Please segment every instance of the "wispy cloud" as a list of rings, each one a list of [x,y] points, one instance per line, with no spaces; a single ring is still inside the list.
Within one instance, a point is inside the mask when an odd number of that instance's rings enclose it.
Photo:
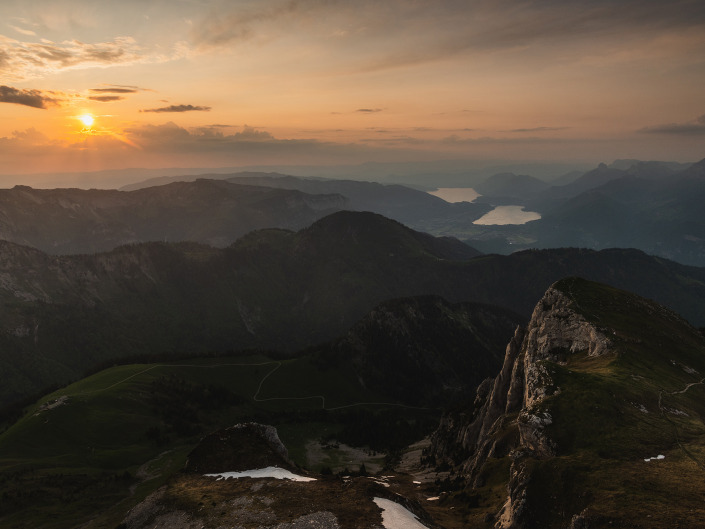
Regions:
[[[57,94],[53,92],[47,92],[35,89],[30,90],[24,89],[19,89],[4,85],[0,87],[0,102],[11,103],[27,106],[40,109],[45,109],[51,106],[59,106],[60,102],[63,98],[57,97]]]
[[[144,109],[139,112],[166,113],[178,113],[194,111],[210,111],[212,107],[206,106],[198,106],[189,104],[185,105],[171,105],[166,107],[162,107],[150,109]]]
[[[92,101],[101,102],[111,102],[116,101],[123,100],[126,98],[125,97],[117,95],[104,95],[102,96],[89,96],[88,99]]]
[[[76,40],[68,40],[58,43],[43,39],[39,42],[23,42],[0,35],[0,76],[8,79],[21,80],[40,78],[59,71],[71,69],[104,68],[114,66],[141,63],[164,62],[178,57],[184,50],[176,50],[170,54],[149,52],[138,45],[134,38],[127,36],[117,37],[111,41],[95,43],[87,43]]]
[[[138,88],[128,87],[130,88],[124,87],[109,87],[105,88],[91,88],[90,92],[94,93],[105,94],[127,94],[140,92]]]
[[[87,96],[89,100],[99,102],[112,102],[126,99],[125,95],[133,94],[147,90],[136,86],[116,85],[88,89],[92,95]]]
[[[663,124],[644,128],[639,131],[643,133],[675,135],[692,136],[705,135],[705,115],[702,115],[694,120],[686,123],[679,123]]]
[[[384,111],[382,110],[384,109],[376,108],[361,108],[354,111],[357,113],[376,113]]]
[[[583,44],[589,47],[588,55],[595,52],[595,42],[622,43],[637,35],[650,41],[665,33],[678,35],[689,29],[696,29],[705,24],[705,3],[700,0],[596,0],[589,2],[554,0],[537,0],[530,2],[511,0],[388,0],[384,2],[373,0],[263,0],[255,3],[225,2],[214,5],[205,17],[194,22],[191,38],[196,47],[233,47],[248,41],[269,42],[283,35],[300,34],[308,39],[325,40],[329,49],[337,51],[338,60],[351,59],[362,70],[371,71],[447,59],[459,54],[505,50],[521,50],[541,46],[553,48],[558,42],[573,47]]]
[[[9,27],[18,33],[19,33],[26,36],[36,36],[36,32],[22,28],[18,26],[10,24],[8,24],[8,28]]]
[[[521,128],[506,130],[500,132],[521,133],[546,132],[562,131],[571,128],[569,127],[554,127],[540,126],[542,127],[526,128]]]

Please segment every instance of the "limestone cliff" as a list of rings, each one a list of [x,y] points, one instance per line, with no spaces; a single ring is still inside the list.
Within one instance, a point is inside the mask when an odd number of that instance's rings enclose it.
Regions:
[[[446,415],[434,436],[430,454],[436,462],[450,464],[472,487],[482,487],[485,481],[484,467],[488,459],[509,456],[512,462],[507,484],[508,494],[505,504],[497,515],[496,527],[504,529],[524,527],[523,515],[527,484],[532,480],[524,462],[525,458],[544,459],[555,456],[558,448],[556,442],[545,430],[554,421],[549,398],[560,394],[562,388],[554,381],[550,365],[565,365],[571,355],[580,354],[596,357],[613,353],[612,341],[595,324],[588,321],[576,308],[576,301],[560,289],[552,285],[538,303],[526,328],[518,328],[507,347],[502,369],[494,380],[488,379],[479,386],[472,413],[464,415]]]

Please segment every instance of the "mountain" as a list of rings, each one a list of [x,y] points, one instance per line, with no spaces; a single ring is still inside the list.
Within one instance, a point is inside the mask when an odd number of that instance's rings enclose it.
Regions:
[[[433,388],[423,380],[444,374],[435,351],[448,347],[454,359],[473,328],[478,330],[468,345],[486,339],[485,326],[503,315],[492,308],[449,303],[434,297],[390,301],[381,305],[329,346],[331,356],[352,355],[351,363],[325,363],[320,350],[310,349],[292,358],[276,360],[261,355],[183,359],[112,367],[41,398],[0,439],[0,525],[10,528],[119,527],[134,529],[159,526],[180,527],[352,527],[380,525],[382,508],[404,508],[419,517],[427,527],[472,527],[574,529],[589,527],[696,528],[705,522],[703,464],[705,449],[705,337],[675,313],[645,298],[601,284],[573,277],[557,281],[543,293],[526,327],[516,329],[496,374],[479,385],[474,401],[445,414],[423,454],[425,463],[451,471],[404,475],[397,464],[374,451],[394,452],[399,434],[407,443],[424,435],[421,425],[438,416],[439,410],[408,408],[410,400],[389,400],[397,369],[403,369],[422,394]],[[370,379],[358,361],[375,355],[380,359]],[[387,379],[383,394],[359,382]],[[345,451],[345,439],[356,439],[357,451]],[[335,461],[341,471],[337,476],[323,463]],[[387,468],[368,476],[365,467]],[[413,367],[420,358],[427,369]],[[465,377],[476,369],[466,364]]]
[[[575,180],[563,186],[555,186],[546,191],[543,195],[543,199],[556,199],[573,197],[581,193],[598,187],[610,181],[623,176],[627,173],[625,170],[608,167],[605,163],[601,163],[597,168],[587,172]]]
[[[0,244],[0,308],[4,317],[0,321],[0,401],[5,403],[25,397],[51,384],[64,383],[94,367],[123,357],[142,358],[165,353],[201,354],[258,348],[288,353],[338,337],[382,301],[403,297],[438,294],[452,303],[467,301],[502,306],[528,319],[535,301],[553,281],[574,274],[648,296],[679,312],[696,325],[705,325],[705,269],[685,266],[632,250],[595,251],[574,249],[523,251],[507,256],[483,256],[456,240],[429,236],[373,213],[337,212],[300,231],[262,230],[250,233],[223,250],[193,243],[153,243],[123,246],[110,252],[90,255],[50,256],[37,250],[5,242]]]
[[[330,213],[341,210],[372,211],[425,231],[455,223],[470,223],[492,209],[486,204],[465,203],[451,204],[426,192],[399,185],[386,185],[370,182],[300,178],[272,173],[239,173],[230,175],[212,174],[188,177],[165,177],[156,179],[150,187],[128,186],[124,190],[38,189],[22,186],[0,190],[0,239],[31,246],[53,254],[91,253],[110,250],[120,245],[140,242],[161,241],[175,242],[188,241],[224,247],[250,231],[266,228],[299,229]]]
[[[310,195],[296,191],[236,185],[224,181],[198,180],[126,192],[107,190],[54,189],[47,190],[18,186],[0,191],[0,239],[31,246],[53,254],[88,253],[110,250],[122,244],[152,241],[193,241],[224,247],[254,229],[273,227],[299,229],[330,213],[344,208],[347,200],[339,195]]]
[[[417,406],[434,406],[465,398],[486,378],[498,371],[506,337],[510,336],[523,318],[509,311],[495,306],[469,303],[449,303],[436,295],[386,301],[378,306],[350,329],[342,338],[314,349],[314,353],[324,365],[341,367],[355,375],[361,386]]]
[[[529,175],[517,175],[513,173],[499,173],[490,177],[482,183],[476,185],[475,190],[487,197],[502,197],[520,199],[524,200],[540,193],[551,187],[550,184]]]
[[[693,164],[685,164],[673,162],[665,162],[653,161],[647,162],[639,161],[626,168],[627,174],[641,178],[655,180],[659,180],[670,177],[670,176],[687,170]]]
[[[345,179],[331,179],[316,177],[300,177],[271,172],[240,172],[227,175],[219,174],[201,174],[198,178],[209,179],[224,179],[231,183],[243,185],[302,191],[307,194],[340,195],[346,198],[345,209],[356,211],[371,211],[418,229],[430,223],[452,222],[464,219],[469,222],[480,217],[491,209],[486,205],[471,203],[448,203],[426,192],[408,186],[396,184],[383,184],[369,181]],[[162,177],[125,187],[121,190],[135,190],[150,186],[158,186],[177,181],[183,177]],[[197,178],[193,176],[182,178],[185,180]]]
[[[430,433],[438,423],[440,409],[475,391],[476,382],[498,371],[504,347],[520,318],[501,308],[472,304],[451,304],[437,297],[396,299],[378,306],[339,339],[280,359],[257,354],[169,359],[110,367],[44,396],[28,406],[21,418],[0,436],[0,527],[19,527],[115,527],[124,521],[127,527],[153,527],[155,518],[172,527],[174,512],[187,519],[215,516],[223,524],[222,512],[236,518],[246,512],[229,504],[239,494],[251,512],[290,510],[298,517],[324,510],[353,519],[380,514],[372,501],[374,496],[389,497],[382,485],[363,477],[350,481],[318,474],[322,469],[349,474],[365,464],[371,471],[382,466],[386,456]],[[261,511],[245,499],[258,490],[241,489],[238,481],[217,481],[202,474],[254,470],[273,466],[307,476],[315,475],[317,484],[305,487],[280,481],[262,482],[270,499]],[[368,448],[364,451],[333,447],[341,442]],[[278,429],[245,423],[264,420]],[[267,519],[251,515],[258,528]],[[214,501],[200,502],[204,494],[212,494]],[[370,505],[359,512],[360,502]],[[286,504],[294,497],[296,507]],[[297,501],[303,493],[308,501]]]
[[[494,522],[497,528],[662,527],[700,527],[705,520],[705,511],[698,499],[705,491],[703,451],[705,444],[704,412],[705,337],[680,317],[651,301],[611,287],[576,278],[566,278],[551,286],[536,306],[527,328],[518,330],[506,350],[504,364],[497,377],[482,384],[473,405],[460,416],[449,415],[435,434],[428,456],[438,464],[452,464],[463,483],[458,499],[471,497],[477,508],[470,518]]]
[[[701,204],[705,197],[705,179],[698,177],[704,164],[700,162],[683,171],[656,179],[643,178],[629,175],[611,181],[590,191],[583,193],[544,213],[543,218],[527,228],[533,232],[543,248],[565,244],[575,244],[594,248],[615,247],[633,247],[688,264],[700,265],[705,263],[705,219],[701,212]]]
[[[413,228],[424,231],[425,227],[440,223],[457,222],[459,218],[470,222],[479,218],[490,210],[488,205],[464,202],[458,203],[449,203],[424,191],[420,191],[403,185],[388,184],[351,180],[326,180],[277,175],[259,175],[246,174],[233,176],[229,181],[249,185],[265,186],[297,190],[313,194],[340,194],[349,200],[346,209],[357,211],[371,211],[403,223]]]
[[[702,202],[705,198],[705,162],[701,161],[677,172],[672,164],[657,162],[644,162],[633,165],[620,176],[612,173],[616,170],[605,168],[603,172],[615,176],[603,184],[569,197],[546,199],[552,190],[529,202],[528,208],[541,212],[542,218],[519,226],[487,227],[474,236],[482,239],[465,239],[482,251],[509,252],[524,248],[548,248],[575,246],[597,249],[617,247],[639,249],[648,253],[690,265],[705,266],[705,218],[702,214]]]

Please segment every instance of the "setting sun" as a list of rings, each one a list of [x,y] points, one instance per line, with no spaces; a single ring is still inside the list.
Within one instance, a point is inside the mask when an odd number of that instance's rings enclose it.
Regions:
[[[90,128],[93,124],[95,120],[93,116],[89,114],[85,114],[78,117],[78,119],[83,123],[86,128]]]

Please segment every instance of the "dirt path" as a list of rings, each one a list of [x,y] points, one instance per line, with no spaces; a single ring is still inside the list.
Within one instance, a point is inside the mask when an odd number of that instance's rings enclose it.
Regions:
[[[702,470],[705,470],[705,464],[699,460],[682,444],[677,424],[669,417],[667,411],[664,407],[662,402],[664,393],[668,395],[673,395],[684,394],[694,386],[703,385],[705,382],[705,377],[698,382],[687,384],[682,390],[676,391],[666,392],[662,389],[659,393],[658,405],[661,416],[665,419],[672,425],[677,443],[686,456],[696,463]]]
[[[257,367],[261,366],[274,365],[274,367],[262,377],[252,398],[254,402],[288,401],[315,400],[321,400],[321,409],[331,411],[367,405],[393,407],[400,407],[410,409],[427,410],[430,408],[411,406],[399,403],[385,402],[356,402],[340,406],[330,407],[326,407],[326,399],[324,395],[315,395],[300,397],[285,396],[261,398],[260,395],[265,381],[282,366],[282,362],[278,361],[269,361],[258,363],[230,363],[207,365],[179,364],[161,364],[151,366],[143,370],[128,376],[106,387],[95,390],[63,395],[58,398],[62,404],[70,397],[91,395],[107,391],[143,374],[156,369],[165,368],[179,368],[212,369],[227,367]]]

